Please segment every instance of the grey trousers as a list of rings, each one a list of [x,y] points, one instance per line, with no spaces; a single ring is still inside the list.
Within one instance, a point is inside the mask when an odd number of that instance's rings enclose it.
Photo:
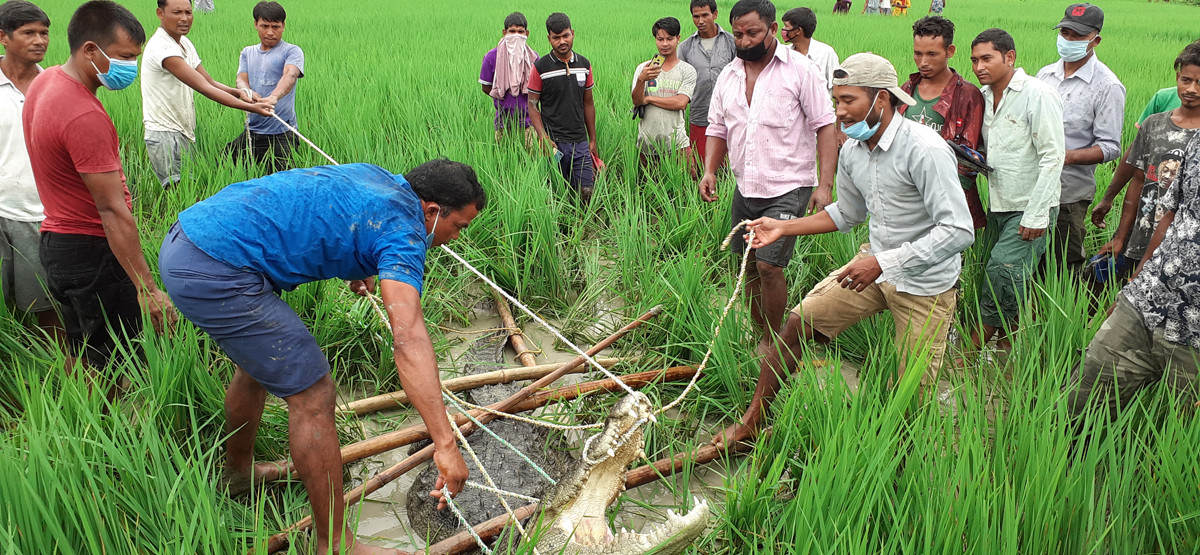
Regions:
[[[1187,402],[1195,400],[1197,368],[1200,363],[1200,349],[1165,341],[1162,324],[1153,330],[1147,328],[1141,314],[1122,294],[1118,298],[1115,308],[1089,344],[1082,364],[1077,366],[1067,387],[1069,392],[1068,407],[1073,416],[1080,416],[1091,403],[1104,404],[1109,410],[1111,416],[1115,416],[1118,408],[1129,403],[1138,391],[1161,381]]]
[[[166,188],[180,181],[183,154],[194,148],[194,143],[181,133],[166,131],[153,131],[147,130],[144,139],[152,169],[161,186]]]

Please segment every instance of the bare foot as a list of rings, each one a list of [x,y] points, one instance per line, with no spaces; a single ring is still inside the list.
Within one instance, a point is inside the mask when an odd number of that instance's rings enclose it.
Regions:
[[[342,555],[401,555],[404,553],[396,549],[386,548],[369,545],[361,542],[354,534],[351,530],[347,529],[344,533],[347,542],[353,542],[348,548],[344,546],[336,551],[331,552],[326,542],[318,541],[315,555],[325,555],[331,553],[336,553]]]
[[[226,468],[218,483],[218,488],[227,489],[229,497],[236,497],[247,493],[255,486],[284,477],[287,471],[286,465],[272,462],[260,462],[253,465],[252,474],[243,474]]]
[[[710,444],[718,447],[722,449],[728,449],[740,442],[754,439],[757,435],[757,431],[754,426],[742,423],[738,423],[730,426],[720,433],[713,437]]]

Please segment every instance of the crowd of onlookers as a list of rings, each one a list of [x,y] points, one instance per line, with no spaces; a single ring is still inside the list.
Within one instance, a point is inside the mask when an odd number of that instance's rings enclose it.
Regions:
[[[1168,224],[1191,212],[1187,161],[1198,154],[1193,131],[1200,127],[1200,42],[1187,45],[1170,63],[1177,72],[1177,86],[1162,90],[1147,106],[1137,139],[1122,153],[1126,89],[1099,57],[1105,13],[1093,4],[1071,4],[1055,27],[1059,60],[1030,74],[1018,65],[1014,37],[999,27],[982,31],[969,43],[970,52],[958,53],[953,22],[939,15],[945,2],[933,2],[931,13],[912,24],[914,72],[900,79],[891,62],[870,53],[840,59],[831,46],[814,38],[818,18],[810,8],[795,8],[777,18],[773,3],[742,0],[733,5],[723,28],[715,0],[690,2],[695,33],[684,38],[679,20],[666,16],[650,26],[658,54],[633,69],[631,97],[642,173],[668,160],[685,163],[706,202],[718,200],[716,175],[727,165],[738,185],[729,195],[733,224],[748,220],[756,234],[747,281],[751,314],[761,333],[762,370],[755,399],[743,422],[727,431],[728,440],[751,434],[762,408],[809,341],[827,342],[859,320],[888,309],[896,320],[898,348],[909,360],[921,352],[922,382],[936,382],[956,308],[962,252],[975,243],[986,261],[976,320],[963,324],[971,333],[954,365],[963,368],[990,341],[1007,351],[1032,287],[1048,263],[1062,266],[1092,286],[1112,280],[1129,281],[1103,330],[1074,374],[1072,405],[1081,411],[1091,390],[1117,388],[1121,401],[1150,381],[1164,380],[1180,388],[1192,387],[1200,341],[1200,277],[1182,261],[1200,252],[1194,227]],[[545,22],[552,52],[540,57],[524,44],[530,29],[522,13],[506,18],[502,42],[485,56],[480,81],[496,103],[496,141],[516,132],[558,161],[561,172],[587,201],[598,164],[590,62],[573,50],[574,33],[567,15],[555,12]],[[868,220],[870,241],[854,259],[819,283],[788,315],[785,274],[798,235],[843,231]],[[1094,256],[1084,250],[1088,221],[1099,227],[1125,184],[1131,184],[1114,239]],[[1104,199],[1092,208],[1098,164],[1120,161]],[[1131,337],[1143,337],[1144,356],[1132,356],[1108,336],[1116,325]],[[867,0],[865,13],[904,12],[909,2]],[[970,55],[975,81],[958,74],[947,63],[954,55]],[[987,185],[987,207],[977,188]],[[849,2],[839,2],[834,11],[847,11]],[[746,248],[739,236],[734,251]]]

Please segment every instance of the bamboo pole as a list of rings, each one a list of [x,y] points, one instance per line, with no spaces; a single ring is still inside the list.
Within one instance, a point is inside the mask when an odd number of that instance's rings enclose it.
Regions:
[[[443,387],[454,392],[467,390],[482,386],[507,383],[540,378],[562,367],[560,362],[540,365],[524,367],[509,367],[490,372],[450,379],[443,381]],[[350,402],[338,409],[340,413],[361,416],[377,411],[394,409],[409,402],[407,394],[401,390]],[[596,360],[600,365],[609,368],[619,363],[634,360],[625,358],[605,358]],[[567,373],[580,373],[586,371],[588,367],[576,366]]]
[[[705,464],[727,453],[739,453],[748,451],[753,447],[745,442],[740,442],[728,449],[710,445],[703,446],[691,453],[681,453],[626,472],[625,483],[627,489],[631,489],[671,475],[680,470],[689,458],[696,464]],[[477,545],[470,534],[465,531],[433,545],[422,551],[418,551],[415,555],[456,555],[477,549]],[[509,515],[505,514],[481,523],[473,528],[476,534],[485,541],[499,535],[509,521]],[[539,506],[536,502],[513,510],[515,515],[519,519],[523,520],[535,514]]]
[[[532,352],[527,349],[524,337],[517,326],[507,302],[494,288],[491,292],[503,325],[510,330],[508,338],[510,343],[516,354],[517,359],[524,367],[532,367],[536,365],[536,360]]]
[[[347,493],[345,497],[346,505],[356,503],[378,489],[420,464],[432,458],[435,447],[431,444],[404,460],[383,471],[360,486]],[[582,365],[587,359],[582,356],[578,356],[551,373],[520,390],[508,399],[492,405],[493,409],[505,412],[509,411],[540,389],[552,383],[576,366]],[[604,349],[629,332],[661,314],[663,310],[662,305],[657,305],[650,310],[589,349],[586,354],[590,357]],[[312,520],[311,514],[287,529],[268,538],[267,553],[275,553],[287,545],[287,535],[293,531],[306,529],[311,526]],[[484,425],[497,417],[490,414],[483,414],[478,418]],[[461,427],[464,436],[474,432],[474,426],[469,424]]]

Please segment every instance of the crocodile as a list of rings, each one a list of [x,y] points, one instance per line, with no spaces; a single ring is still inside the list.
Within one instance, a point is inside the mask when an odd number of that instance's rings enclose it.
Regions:
[[[478,430],[467,439],[500,489],[540,499],[552,485],[518,455],[489,434]],[[489,429],[528,456],[554,480],[559,480],[575,464],[560,433],[551,433],[548,429],[505,419],[498,419],[488,424]],[[438,473],[435,465],[429,465],[418,474],[407,494],[406,509],[414,533],[429,543],[438,542],[464,529],[456,516],[449,510],[436,511],[436,501],[427,493],[432,489]],[[496,370],[503,362],[506,332],[500,331],[479,338],[464,354],[463,374],[467,375]],[[467,487],[455,499],[456,506],[469,522],[476,524],[506,513],[494,494]],[[468,400],[479,405],[488,405],[507,398],[520,389],[519,384],[498,384],[476,388],[466,394]],[[465,457],[471,479],[479,483],[484,483],[481,473],[470,458]],[[521,501],[508,499],[510,506]]]
[[[666,522],[647,526],[647,530],[641,533],[624,530],[615,533],[608,527],[606,510],[624,490],[626,469],[635,461],[644,457],[644,426],[654,419],[650,401],[644,394],[636,392],[623,398],[612,407],[601,432],[585,442],[581,458],[569,475],[558,482],[542,500],[542,514],[529,534],[534,550],[525,545],[516,549],[521,553],[592,555],[672,555],[684,552],[706,528],[710,515],[708,504],[704,499],[694,498],[691,511],[678,514],[669,509]],[[499,540],[500,552],[512,552],[515,534],[508,529]]]

